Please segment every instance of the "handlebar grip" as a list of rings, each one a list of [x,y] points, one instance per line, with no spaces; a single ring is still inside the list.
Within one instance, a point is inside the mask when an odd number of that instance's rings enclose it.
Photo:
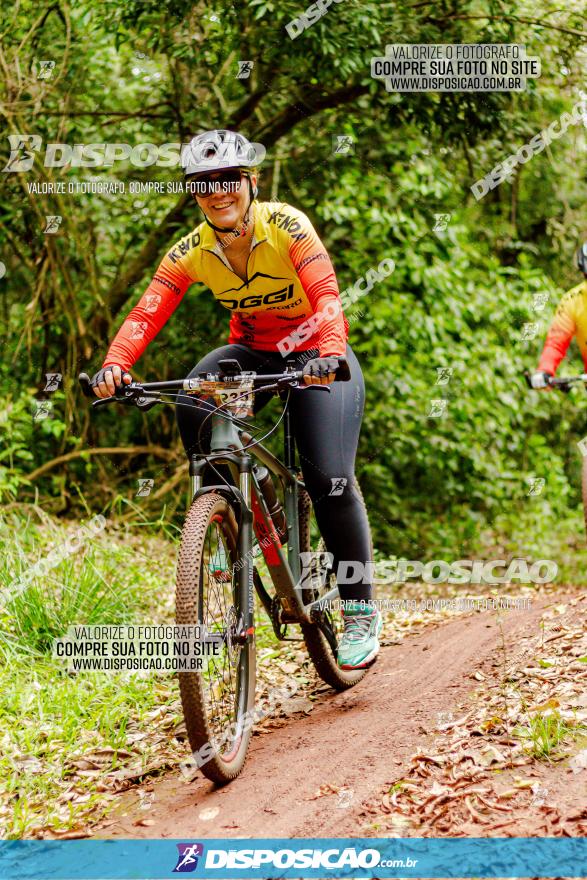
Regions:
[[[95,396],[92,389],[90,377],[85,373],[79,373],[78,380],[80,385],[84,396],[89,397],[93,397]]]
[[[335,375],[335,381],[349,381],[351,378],[351,374],[350,367],[346,358],[342,356],[338,358],[339,365]]]

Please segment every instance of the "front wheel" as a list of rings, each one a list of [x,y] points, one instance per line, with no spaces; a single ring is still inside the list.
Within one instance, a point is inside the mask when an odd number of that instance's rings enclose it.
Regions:
[[[584,515],[586,534],[587,536],[587,456],[584,456],[582,460],[582,496]]]
[[[238,525],[233,509],[223,496],[212,492],[196,499],[191,505],[182,532],[178,563],[176,589],[176,623],[182,625],[200,625],[221,644],[219,656],[204,656],[202,672],[179,672],[180,694],[189,742],[197,764],[208,779],[221,784],[231,781],[240,773],[244,764],[251,734],[255,689],[255,648],[253,638],[245,632],[243,603],[239,595],[239,566],[235,566],[238,556]]]
[[[368,669],[346,670],[339,668],[337,661],[337,650],[343,629],[341,612],[326,609],[315,612],[315,624],[301,623],[301,629],[309,655],[320,677],[326,683],[337,690],[341,691],[356,685],[365,675]],[[306,604],[319,598],[330,589],[334,581],[334,575],[330,575],[327,568],[324,543],[319,532],[309,495],[305,489],[300,489],[299,498],[299,514],[300,552],[308,555],[302,557],[302,564],[311,565],[313,569],[303,577],[302,601]],[[363,498],[357,483],[355,485],[364,506]]]

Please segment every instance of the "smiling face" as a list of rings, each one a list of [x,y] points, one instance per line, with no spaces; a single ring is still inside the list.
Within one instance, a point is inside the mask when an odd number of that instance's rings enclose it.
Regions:
[[[229,187],[218,186],[219,191],[207,196],[193,194],[199,206],[213,224],[220,227],[229,228],[236,228],[242,223],[249,204],[249,187],[245,176],[241,174],[239,189],[234,189],[232,183]],[[223,171],[206,175],[209,179],[222,181]],[[251,175],[251,183],[254,189],[256,185],[256,175]]]

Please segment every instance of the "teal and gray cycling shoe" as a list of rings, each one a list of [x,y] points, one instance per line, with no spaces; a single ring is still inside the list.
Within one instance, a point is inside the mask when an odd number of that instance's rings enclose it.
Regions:
[[[379,637],[382,627],[382,620],[381,613],[377,608],[363,602],[347,603],[343,610],[344,632],[338,647],[338,666],[343,669],[359,669],[368,667],[375,662],[379,649]]]

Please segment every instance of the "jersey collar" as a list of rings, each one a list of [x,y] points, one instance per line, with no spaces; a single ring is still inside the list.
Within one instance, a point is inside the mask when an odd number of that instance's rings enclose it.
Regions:
[[[217,239],[214,230],[204,221],[201,227],[200,240],[200,248],[213,252],[222,258],[224,257],[224,249],[220,247],[219,241]],[[253,203],[254,218],[253,233],[251,244],[251,251],[259,244],[267,240],[267,231],[266,224],[261,215],[258,202]]]

